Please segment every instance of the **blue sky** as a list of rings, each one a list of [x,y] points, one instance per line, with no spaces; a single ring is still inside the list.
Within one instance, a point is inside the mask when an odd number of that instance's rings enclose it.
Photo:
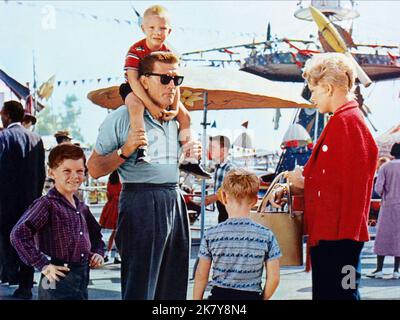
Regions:
[[[86,140],[92,144],[95,140],[98,127],[108,112],[90,103],[85,96],[90,90],[116,84],[122,80],[122,67],[125,54],[130,45],[144,36],[135,23],[130,25],[122,20],[137,21],[132,6],[141,13],[150,5],[161,4],[168,8],[172,16],[173,30],[168,42],[179,52],[202,49],[264,39],[267,23],[271,23],[273,35],[280,37],[303,38],[308,39],[310,34],[316,34],[316,26],[311,22],[298,20],[293,16],[297,1],[153,1],[23,1],[21,6],[16,2],[0,1],[0,68],[24,83],[28,81],[32,83],[32,52],[35,51],[37,75],[39,84],[55,73],[57,81],[69,81],[68,85],[63,84],[56,88],[48,105],[58,111],[66,94],[76,94],[83,111],[79,124]],[[355,20],[353,38],[358,42],[400,44],[398,17],[400,2],[392,1],[357,1],[357,8],[361,17]],[[272,122],[273,110],[250,110],[246,111],[215,111],[209,113],[209,119],[217,122],[218,129],[240,130],[240,124],[248,120],[255,137],[254,145],[259,148],[274,149],[278,147],[284,132],[293,114],[292,110],[284,111],[279,131],[274,131]],[[400,120],[400,81],[387,81],[374,84],[369,88],[362,90],[367,104],[372,110],[371,120],[379,130],[377,134],[383,133]],[[104,78],[112,77],[111,83],[106,81],[72,85],[72,80]],[[192,114],[194,129],[200,130],[201,113],[196,112]],[[299,85],[293,85],[293,90],[301,91]],[[121,23],[117,23],[114,18],[120,19]],[[98,16],[97,21],[92,16]]]

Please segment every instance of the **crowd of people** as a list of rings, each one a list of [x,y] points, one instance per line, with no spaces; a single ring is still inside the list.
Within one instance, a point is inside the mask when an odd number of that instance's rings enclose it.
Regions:
[[[130,48],[125,61],[126,83],[120,86],[121,99],[125,104],[109,114],[100,127],[95,147],[87,162],[81,147],[71,143],[71,136],[60,132],[56,137],[59,144],[50,151],[48,158],[48,174],[54,185],[46,194],[42,195],[45,178],[45,157],[43,143],[38,135],[23,127],[24,109],[20,103],[13,101],[5,102],[1,112],[4,129],[0,134],[0,276],[3,283],[18,284],[14,298],[30,299],[32,295],[34,268],[41,272],[38,298],[48,300],[87,299],[90,269],[99,268],[109,259],[114,240],[119,254],[114,262],[121,263],[121,299],[153,300],[160,299],[182,300],[187,299],[190,244],[190,233],[186,204],[178,187],[179,169],[208,180],[212,176],[200,165],[201,145],[190,134],[190,114],[180,101],[179,87],[184,79],[179,70],[179,59],[164,44],[172,28],[166,8],[153,6],[145,11],[142,26],[146,38],[136,43]],[[286,174],[292,188],[303,195],[305,200],[305,232],[308,236],[307,251],[312,270],[312,299],[360,299],[358,288],[361,275],[360,256],[364,244],[369,238],[367,222],[378,154],[378,148],[363,118],[353,94],[356,75],[352,62],[341,53],[317,54],[306,62],[303,75],[312,94],[311,99],[321,113],[332,114],[303,171],[299,169]],[[201,242],[194,284],[193,299],[202,299],[212,270],[210,300],[232,299],[251,300],[270,299],[279,285],[281,249],[273,231],[249,219],[250,210],[257,202],[259,181],[256,175],[244,169],[235,168],[228,158],[230,143],[227,137],[217,136],[210,139],[209,154],[216,164],[214,176],[214,194],[207,196],[206,204],[216,203],[219,212],[218,223],[206,231]],[[371,276],[377,278],[381,276],[385,256],[396,256],[393,277],[399,277],[400,247],[400,204],[398,195],[400,187],[400,144],[395,144],[391,152],[394,159],[380,167],[374,188],[382,198],[382,208],[379,218],[375,246],[379,264]],[[87,174],[94,178],[110,175],[107,187],[107,201],[98,223],[86,205],[75,196]],[[342,287],[343,269],[346,265],[354,270],[355,286]],[[270,200],[273,206],[280,207],[288,190],[283,187],[275,190]],[[104,244],[101,228],[113,230],[108,245]],[[26,119],[31,125],[35,121],[27,115]],[[261,283],[264,269],[267,281]]]

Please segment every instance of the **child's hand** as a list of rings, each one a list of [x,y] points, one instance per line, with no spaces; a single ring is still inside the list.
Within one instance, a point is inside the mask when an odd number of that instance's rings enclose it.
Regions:
[[[123,146],[124,155],[128,157],[139,147],[144,145],[148,145],[148,143],[146,133],[144,129],[138,129],[134,130],[130,129],[125,143]]]
[[[177,110],[171,109],[173,110],[165,111],[164,110],[164,115],[162,119],[164,121],[169,121],[173,119],[177,116],[179,111]]]
[[[182,145],[182,150],[184,155],[185,161],[191,162],[198,161],[201,157],[202,151],[202,147],[199,141],[192,140]]]
[[[89,264],[91,268],[98,268],[102,266],[104,262],[104,258],[100,255],[96,253],[94,254],[93,254],[90,260],[90,262]]]
[[[58,266],[51,264],[49,264],[44,267],[41,272],[42,272],[47,279],[51,282],[57,281],[61,281],[60,280],[58,276],[64,277],[66,276],[64,272],[63,274],[63,271],[67,272],[71,270],[70,269],[66,267],[62,266]]]
[[[162,120],[163,116],[164,116],[165,110],[160,107],[156,105],[152,105],[147,107],[148,110],[151,114],[156,120]]]

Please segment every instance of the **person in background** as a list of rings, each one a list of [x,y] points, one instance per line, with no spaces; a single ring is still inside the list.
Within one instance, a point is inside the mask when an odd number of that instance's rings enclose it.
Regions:
[[[228,137],[220,135],[209,138],[209,158],[216,163],[214,175],[214,194],[206,197],[206,204],[207,206],[212,203],[216,203],[218,211],[218,224],[228,219],[228,214],[225,207],[218,199],[218,190],[221,186],[225,176],[234,166],[228,158],[230,146],[230,141]]]
[[[377,255],[377,265],[376,270],[366,276],[373,278],[383,278],[383,268],[385,256],[394,256],[394,262],[393,279],[400,279],[399,269],[400,261],[400,143],[395,143],[391,149],[391,155],[395,158],[389,162],[385,163],[380,169],[376,181],[375,189],[378,194],[382,196],[382,200],[377,225],[374,247],[374,251]]]
[[[69,131],[65,130],[61,130],[63,131],[57,131],[54,135],[55,139],[56,137],[57,144],[60,144],[64,142],[70,142],[72,141],[72,137],[70,136]]]
[[[375,188],[377,176],[380,169],[382,165],[390,161],[390,158],[388,157],[380,157],[378,160],[377,164],[376,171],[373,184],[373,188],[372,199],[381,199],[381,196],[376,192]]]
[[[117,171],[113,171],[110,175],[107,185],[107,202],[103,208],[99,221],[102,228],[107,229],[111,229],[112,232],[108,241],[107,250],[106,250],[104,262],[108,262],[110,258],[112,249],[114,242],[116,232],[118,217],[118,213],[119,197],[122,187],[120,181],[119,176]],[[117,264],[121,263],[118,251],[117,251],[113,262]]]
[[[31,128],[31,127],[35,125],[37,121],[36,117],[31,114],[27,112],[25,112],[24,117],[22,121],[22,124],[26,129],[30,130]]]
[[[23,127],[21,123],[24,117],[24,110],[22,104],[16,101],[6,101],[1,111],[1,119],[5,128],[0,133],[0,252],[0,270],[2,282],[11,285],[16,284],[20,286],[13,292],[13,297],[21,299],[31,299],[34,274],[34,269],[22,261],[10,243],[10,232],[24,212],[32,203],[36,199],[42,195],[45,177],[45,152],[42,140],[40,136]]]

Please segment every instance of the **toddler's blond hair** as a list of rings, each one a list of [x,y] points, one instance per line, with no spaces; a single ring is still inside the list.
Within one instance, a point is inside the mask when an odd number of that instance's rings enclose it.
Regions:
[[[155,5],[146,9],[143,15],[143,18],[145,18],[149,16],[155,15],[166,18],[169,24],[170,22],[170,16],[168,10],[164,7],[159,5]]]

